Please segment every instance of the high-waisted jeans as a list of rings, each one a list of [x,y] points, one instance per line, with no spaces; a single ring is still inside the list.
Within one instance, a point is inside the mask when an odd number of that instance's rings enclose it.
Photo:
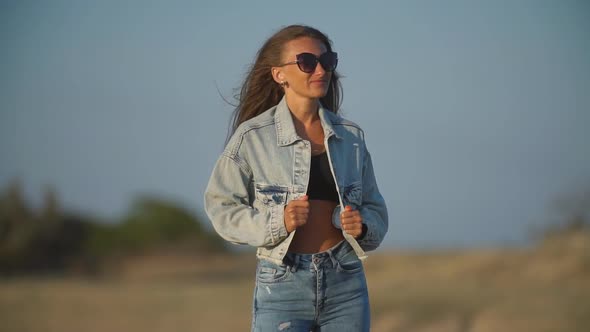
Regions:
[[[359,332],[370,331],[370,314],[368,294],[363,265],[351,247],[345,240],[335,246],[323,252],[314,254],[302,254],[288,253],[281,266],[259,258],[257,266],[256,285],[254,295],[252,331],[260,332],[275,331],[288,331],[307,332],[311,331],[332,332]]]

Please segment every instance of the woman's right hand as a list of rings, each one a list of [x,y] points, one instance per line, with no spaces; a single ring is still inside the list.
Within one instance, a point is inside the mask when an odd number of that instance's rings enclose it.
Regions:
[[[287,232],[290,233],[299,227],[306,224],[308,219],[309,211],[309,204],[308,197],[309,196],[305,195],[297,199],[290,201],[285,208],[284,213],[284,221]]]

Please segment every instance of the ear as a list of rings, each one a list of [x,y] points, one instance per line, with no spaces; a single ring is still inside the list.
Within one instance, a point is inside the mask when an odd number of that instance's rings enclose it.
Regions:
[[[283,72],[281,67],[272,67],[271,69],[271,73],[273,78],[275,82],[279,84],[284,81],[285,81],[285,76]]]

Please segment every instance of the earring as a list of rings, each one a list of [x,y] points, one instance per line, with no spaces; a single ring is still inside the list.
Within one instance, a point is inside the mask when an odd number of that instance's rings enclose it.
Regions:
[[[279,84],[280,86],[284,88],[285,87],[289,84],[285,81],[281,81]]]

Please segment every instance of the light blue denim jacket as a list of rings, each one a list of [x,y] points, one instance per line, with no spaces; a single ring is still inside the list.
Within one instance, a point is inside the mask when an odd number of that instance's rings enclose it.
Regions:
[[[308,185],[311,156],[311,144],[297,135],[289,109],[284,96],[280,103],[261,114],[243,123],[237,128],[214,167],[204,196],[205,210],[216,231],[226,240],[238,244],[246,244],[257,247],[257,257],[280,264],[287,252],[296,230],[288,234],[284,222],[284,208],[290,201],[306,194]],[[364,252],[376,249],[382,241],[388,229],[388,218],[387,209],[376,182],[370,155],[366,148],[362,129],[357,125],[320,106],[318,110],[325,136],[325,145],[332,172],[336,180],[340,203],[333,213],[332,221],[335,227],[340,228],[340,210],[347,205],[359,210],[367,230],[362,239],[357,240],[343,231],[345,238],[353,247],[361,260],[366,257]]]

